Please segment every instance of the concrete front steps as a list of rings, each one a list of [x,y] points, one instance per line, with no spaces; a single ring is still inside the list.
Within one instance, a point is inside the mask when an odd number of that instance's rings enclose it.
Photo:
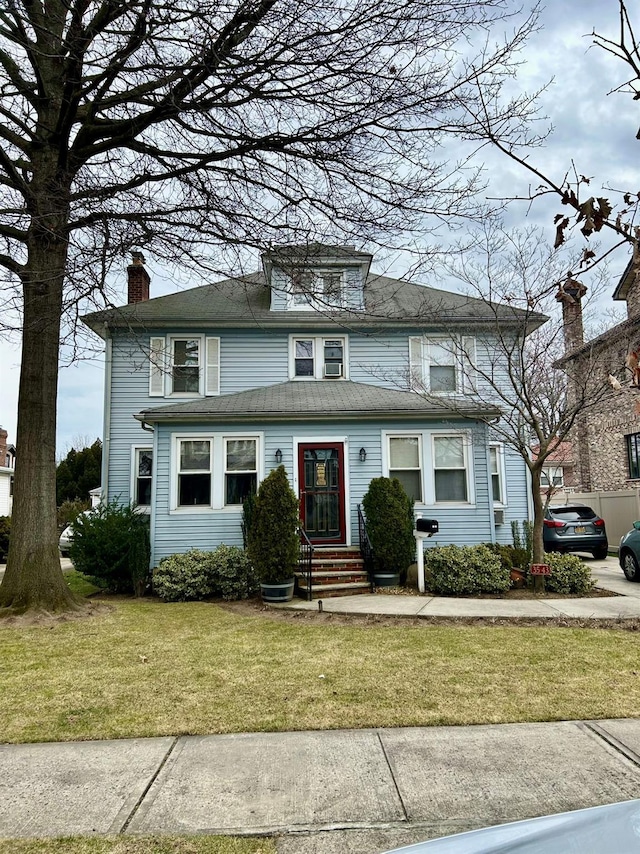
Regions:
[[[371,592],[370,584],[358,547],[319,547],[315,546],[312,562],[312,595],[314,600],[318,599]],[[307,579],[303,573],[296,573],[298,594],[304,599],[307,595]]]

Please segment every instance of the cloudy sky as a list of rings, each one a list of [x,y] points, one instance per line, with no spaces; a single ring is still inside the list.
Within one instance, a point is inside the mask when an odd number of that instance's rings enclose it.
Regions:
[[[544,147],[531,152],[530,161],[559,183],[573,160],[579,173],[592,177],[592,194],[615,197],[610,188],[634,191],[640,190],[639,143],[635,138],[640,122],[640,112],[629,94],[607,94],[628,78],[626,66],[593,45],[589,34],[594,30],[614,38],[618,35],[618,0],[550,0],[541,17],[542,30],[531,38],[521,58],[523,62],[519,77],[523,89],[531,90],[543,85],[553,76],[554,81],[541,99],[541,111],[549,117],[554,129]],[[104,373],[101,358],[74,363],[61,369],[58,414],[58,455],[64,454],[72,445],[92,441],[102,434],[103,386]],[[0,424],[9,431],[9,441],[15,441],[19,366],[19,351],[16,343],[0,342],[2,373],[0,405]],[[490,183],[488,195],[501,197],[527,194],[531,179],[523,170],[497,153],[485,151],[482,156]],[[561,206],[550,204],[535,204],[530,210],[525,203],[513,203],[508,214],[509,224],[540,223],[553,241],[552,215]],[[152,277],[152,296],[159,296],[176,288],[155,265],[152,258],[147,258],[147,267]],[[612,279],[623,270],[628,258],[624,254],[611,263]],[[201,284],[195,280],[181,283],[181,287]],[[123,263],[122,290],[124,294],[125,272]]]

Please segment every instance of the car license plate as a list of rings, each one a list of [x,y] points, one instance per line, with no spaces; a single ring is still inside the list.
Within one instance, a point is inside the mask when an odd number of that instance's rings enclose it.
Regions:
[[[577,534],[582,534],[586,533],[586,528],[583,526],[576,526],[573,531]]]

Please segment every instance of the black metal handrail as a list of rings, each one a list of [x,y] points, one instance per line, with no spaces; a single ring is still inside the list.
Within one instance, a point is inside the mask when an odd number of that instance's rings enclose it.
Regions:
[[[360,554],[363,560],[363,566],[368,576],[371,589],[372,593],[375,589],[374,580],[374,554],[370,539],[366,527],[366,521],[361,504],[357,505]]]
[[[306,597],[308,601],[312,601],[312,563],[314,548],[308,537],[304,527],[298,526],[298,532],[300,540],[298,564],[298,572],[302,575],[306,582]]]

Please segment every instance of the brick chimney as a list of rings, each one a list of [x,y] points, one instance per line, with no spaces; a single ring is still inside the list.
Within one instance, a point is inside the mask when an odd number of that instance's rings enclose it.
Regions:
[[[149,300],[149,293],[150,277],[144,266],[145,259],[142,253],[138,251],[132,251],[132,263],[127,267],[128,285],[128,304]]]
[[[565,282],[560,284],[556,297],[556,300],[562,303],[563,326],[565,349],[565,355],[581,347],[584,342],[584,335],[581,300],[588,290],[583,284],[572,278],[570,273]]]
[[[0,427],[0,466],[6,466],[7,446],[7,442],[8,434],[5,429]]]

